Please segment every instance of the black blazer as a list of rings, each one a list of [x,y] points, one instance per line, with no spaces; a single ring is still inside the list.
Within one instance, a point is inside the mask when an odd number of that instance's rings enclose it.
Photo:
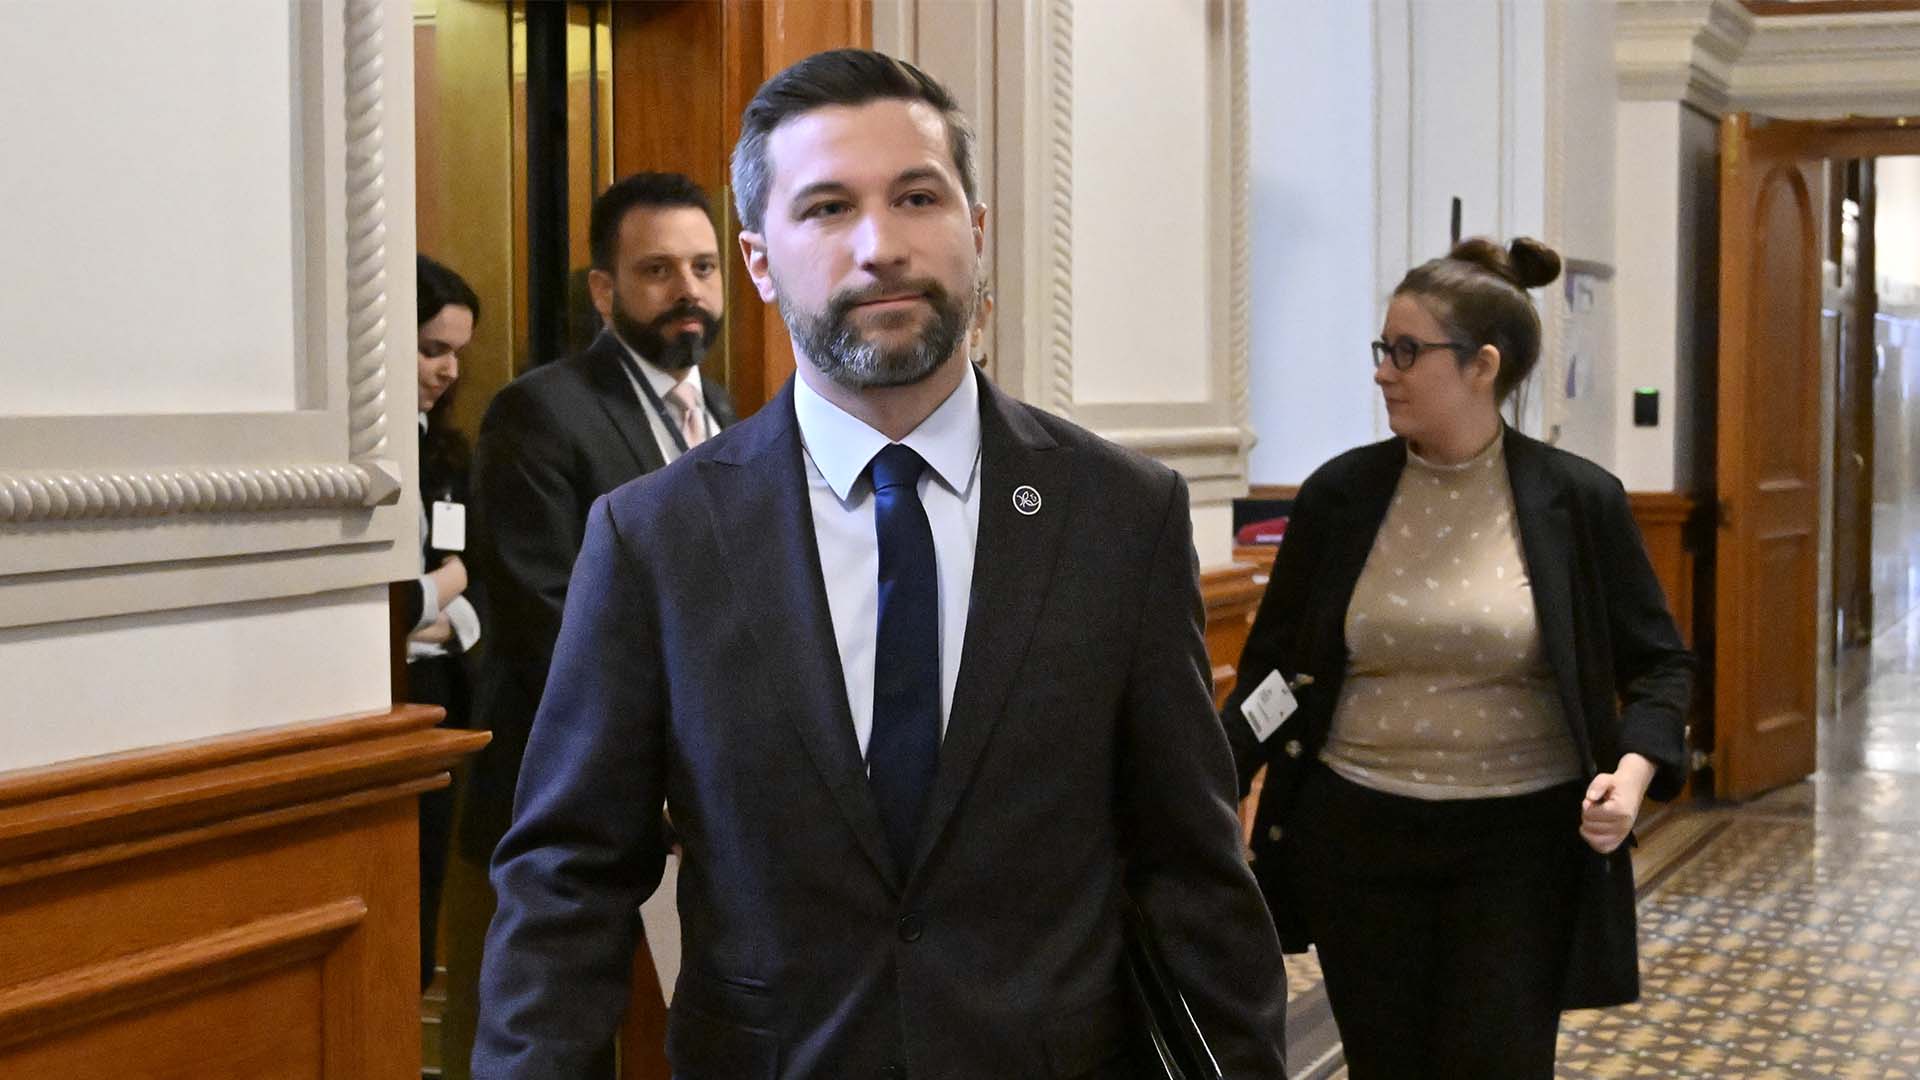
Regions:
[[[885,841],[853,729],[816,545],[792,391],[668,469],[621,488],[595,506],[569,597],[546,698],[535,721],[513,823],[493,862],[499,906],[487,943],[475,1077],[572,1078],[613,1034],[627,999],[639,904],[661,879],[663,800],[684,847],[678,890],[683,956],[666,1041],[678,1080],[877,1077],[897,1072],[930,1080],[1142,1076],[1125,1057],[1132,1007],[1122,985],[1122,897],[1130,893],[1156,926],[1165,957],[1229,1077],[1282,1077],[1285,989],[1280,948],[1239,844],[1230,752],[1213,708],[1185,486],[1172,471],[1001,394],[981,377],[982,448],[977,549],[960,673],[915,859],[900,867]],[[1041,493],[1037,513],[1020,514],[1012,496],[1024,484]]]
[[[1647,795],[1664,800],[1678,793],[1686,778],[1685,724],[1694,662],[1681,643],[1619,480],[1589,461],[1507,429],[1504,451],[1546,659],[1554,673],[1565,715],[1588,777],[1613,769],[1624,752],[1640,752],[1657,767]],[[1223,709],[1244,794],[1259,767],[1268,766],[1253,830],[1256,868],[1288,951],[1301,951],[1310,943],[1275,857],[1300,778],[1325,744],[1347,668],[1345,623],[1348,605],[1406,461],[1406,443],[1396,438],[1346,452],[1320,467],[1301,487],[1268,587],[1239,664],[1238,684]],[[1568,1007],[1619,1003],[1637,997],[1638,978],[1629,844],[1607,857],[1592,853],[1585,870],[1574,963],[1567,995]],[[1300,710],[1262,745],[1239,711],[1245,698],[1273,671],[1313,680],[1296,691]]]
[[[480,428],[474,459],[469,568],[485,597],[488,641],[483,646],[475,708],[479,725],[494,735],[475,761],[466,785],[460,843],[468,858],[485,861],[506,829],[525,744],[544,687],[567,593],[569,575],[583,539],[588,510],[595,499],[637,476],[662,468],[665,463],[647,417],[648,404],[636,394],[624,368],[622,344],[604,331],[587,351],[526,373],[501,390],[489,405]],[[722,430],[736,420],[726,389],[703,379],[707,407]],[[692,556],[704,562],[710,551]]]
[[[450,555],[464,555],[462,553],[433,547],[430,525],[432,504],[441,500],[464,504],[470,499],[469,470],[464,438],[457,430],[436,425],[420,431],[418,466],[422,507],[429,523],[420,536],[423,562],[428,570],[434,569]],[[424,586],[416,581],[413,589],[408,591],[402,615],[407,626],[412,626],[419,621],[425,607]],[[477,604],[477,591],[469,584],[469,602]],[[456,641],[449,647],[458,651]],[[430,413],[429,422],[433,424],[434,416]]]

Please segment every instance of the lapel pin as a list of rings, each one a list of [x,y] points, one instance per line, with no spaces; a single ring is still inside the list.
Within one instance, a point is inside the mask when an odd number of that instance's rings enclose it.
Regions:
[[[1033,487],[1029,485],[1022,485],[1013,492],[1012,499],[1015,509],[1023,515],[1032,516],[1040,510],[1042,502],[1039,492]]]

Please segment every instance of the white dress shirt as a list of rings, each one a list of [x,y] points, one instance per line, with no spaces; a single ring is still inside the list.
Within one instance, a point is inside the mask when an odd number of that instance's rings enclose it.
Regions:
[[[625,368],[630,383],[665,462],[671,463],[681,454],[679,445],[635,377],[633,368]],[[668,371],[658,367],[621,341],[659,399],[677,420],[680,406],[668,396],[680,380]],[[705,430],[710,436],[719,430],[706,404],[700,369],[696,364],[688,370],[685,380],[698,392],[697,398]]]
[[[803,378],[795,378],[794,405],[806,459],[810,506],[833,626],[858,744],[864,758],[871,736],[879,597],[879,562],[872,485],[864,470],[890,439],[820,396]],[[981,440],[979,389],[970,369],[958,388],[902,442],[928,463],[917,487],[932,533],[937,565],[939,620],[941,730],[943,738],[956,686],[968,616],[980,503],[979,469]]]

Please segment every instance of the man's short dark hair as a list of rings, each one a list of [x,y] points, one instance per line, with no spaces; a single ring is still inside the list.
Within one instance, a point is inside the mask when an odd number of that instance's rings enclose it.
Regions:
[[[589,233],[591,266],[611,274],[616,260],[620,227],[628,212],[637,208],[658,209],[685,207],[698,209],[712,219],[712,208],[707,195],[691,178],[679,173],[657,172],[641,172],[629,176],[611,185],[595,199],[590,212]]]
[[[880,99],[926,102],[940,112],[946,124],[951,157],[970,205],[979,201],[974,129],[950,92],[941,84],[910,63],[871,50],[841,49],[815,54],[788,67],[764,83],[743,113],[740,135],[732,156],[731,169],[737,213],[744,229],[761,233],[773,175],[767,146],[772,133],[788,119],[826,106],[860,106]]]

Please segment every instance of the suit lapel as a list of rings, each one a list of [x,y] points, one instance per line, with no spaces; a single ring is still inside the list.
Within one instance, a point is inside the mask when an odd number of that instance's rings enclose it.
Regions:
[[[977,376],[981,390],[982,444],[980,506],[967,625],[960,668],[934,785],[918,842],[916,865],[923,861],[952,817],[999,719],[1044,603],[1069,514],[1072,491],[1072,452],[1059,444],[1017,403],[1006,397],[983,376]],[[1014,492],[1025,485],[1040,493],[1040,510],[1026,515],[1015,508]]]
[[[645,412],[646,407],[635,392],[627,373],[624,347],[612,333],[603,331],[581,357],[584,374],[597,391],[596,399],[626,444],[643,473],[663,468],[665,462]]]
[[[709,501],[709,512],[737,604],[744,608],[766,670],[776,675],[768,689],[796,730],[811,760],[869,859],[889,885],[897,890],[903,874],[896,870],[871,796],[850,713],[822,574],[790,381],[786,389],[709,456],[695,460]]]
[[[1509,429],[1504,447],[1515,504],[1515,511],[1545,657],[1554,673],[1562,704],[1584,761],[1592,756],[1584,724],[1577,721],[1582,715],[1576,678],[1575,637],[1572,607],[1571,563],[1574,552],[1571,518],[1561,488],[1548,473],[1542,445]]]

